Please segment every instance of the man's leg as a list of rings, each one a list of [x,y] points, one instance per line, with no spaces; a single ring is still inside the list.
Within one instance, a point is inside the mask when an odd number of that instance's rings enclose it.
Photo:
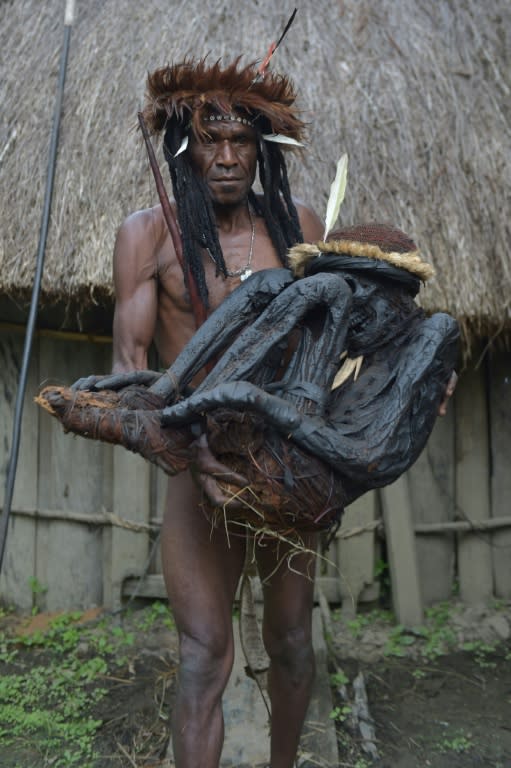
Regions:
[[[312,615],[315,560],[314,555],[304,552],[293,556],[289,563],[286,557],[293,551],[282,543],[269,541],[261,546],[256,546],[256,554],[260,575],[263,581],[264,603],[263,640],[271,662],[268,679],[272,713],[271,736],[271,768],[293,768],[300,736],[309,701],[314,676],[315,664],[312,643]],[[304,537],[305,547],[315,552],[317,541],[313,535]]]
[[[223,722],[221,699],[231,671],[234,653],[232,623],[232,606],[238,581],[244,564],[245,542],[243,538],[231,537],[229,541],[223,528],[213,529],[198,506],[199,494],[190,476],[186,473],[170,479],[167,506],[162,532],[162,553],[164,577],[179,636],[180,646],[180,665],[172,728],[174,753],[177,768],[218,768],[223,740]]]

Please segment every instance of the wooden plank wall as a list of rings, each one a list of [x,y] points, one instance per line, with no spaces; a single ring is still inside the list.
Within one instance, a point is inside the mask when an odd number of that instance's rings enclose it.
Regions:
[[[482,602],[492,597],[511,598],[511,526],[472,531],[465,521],[485,521],[494,527],[510,516],[511,474],[508,467],[511,450],[511,358],[507,352],[493,352],[482,365],[463,372],[448,417],[438,420],[427,447],[413,468],[394,486],[366,495],[346,510],[339,533],[317,565],[318,586],[330,602],[340,603],[346,616],[354,615],[360,603],[377,600],[380,586],[374,571],[381,556],[389,556],[395,610],[403,623],[418,623],[424,607],[446,599],[457,592],[467,602]],[[57,423],[33,405],[32,399],[40,384],[48,379],[68,384],[84,374],[109,370],[111,346],[70,339],[64,340],[42,337],[35,341],[25,408],[19,465],[3,573],[0,578],[0,598],[27,611],[35,605],[46,610],[79,608],[99,604],[118,608],[122,597],[137,591],[140,596],[155,597],[164,595],[157,533],[149,533],[149,524],[158,525],[162,518],[166,489],[166,476],[133,454],[64,434]],[[11,443],[12,417],[24,336],[0,330],[0,364],[2,371],[0,410],[3,438],[0,442],[0,503],[3,498],[7,457]],[[142,524],[142,530],[135,531],[113,525],[111,516]],[[46,591],[35,594],[32,580]],[[144,584],[138,577],[147,574]]]
[[[38,509],[55,510],[95,514],[111,507],[112,452],[108,446],[87,441],[71,435],[63,435],[61,425],[42,411],[38,415],[39,429]],[[35,574],[37,580],[48,589],[47,596],[41,601],[48,610],[74,601],[79,607],[87,603],[100,604],[102,599],[101,529],[64,521],[40,521],[36,525],[37,543]],[[105,364],[104,357],[105,349],[101,346],[81,342],[63,341],[56,343],[51,339],[43,338],[39,340],[39,381],[53,380],[57,371],[62,382],[71,383],[88,371],[103,371]]]
[[[33,607],[33,591],[30,586],[30,578],[34,579],[37,559],[36,528],[32,519],[12,516],[10,522],[3,569],[0,579],[0,595],[4,595],[7,601],[26,611]],[[0,334],[0,367],[1,371],[0,408],[0,501],[3,507],[7,466],[10,451],[16,395],[23,349],[22,335]],[[24,428],[21,438],[17,478],[13,498],[13,508],[36,509],[38,501],[38,414],[36,405],[27,397],[24,408]],[[39,351],[36,344],[27,379],[27,392],[32,393],[36,391],[39,378]]]
[[[490,432],[491,488],[491,516],[496,519],[511,516],[511,352],[507,351],[499,354],[492,352],[489,359],[489,391],[488,395]],[[499,598],[511,600],[511,527],[494,533],[491,540],[493,547],[492,554],[494,585],[495,595]]]
[[[504,350],[494,350],[486,356],[481,351],[461,374],[459,383],[447,416],[438,420],[423,454],[403,479],[408,485],[411,499],[409,514],[410,524],[415,533],[415,546],[422,602],[427,606],[454,596],[469,604],[485,603],[494,597],[510,598],[511,593],[511,474],[508,469],[511,452],[511,356]],[[393,594],[408,590],[406,573],[401,572],[400,583],[393,585]]]
[[[452,406],[444,418],[437,420],[432,434],[423,452],[416,463],[407,474],[412,502],[412,523],[439,523],[453,521],[455,514],[455,480],[454,463],[455,445],[454,410]],[[455,537],[453,533],[435,533],[428,535],[417,536],[415,543],[422,597],[424,604],[428,605],[448,599],[452,593],[456,567],[455,546]]]
[[[0,580],[0,599],[21,609],[64,610],[119,603],[122,582],[126,576],[139,574],[148,555],[148,533],[136,533],[105,524],[109,514],[116,514],[134,521],[147,522],[149,514],[150,488],[150,469],[144,461],[119,449],[65,434],[58,423],[34,404],[33,399],[41,384],[49,382],[69,384],[85,373],[105,373],[110,369],[111,345],[88,342],[81,337],[63,340],[43,336],[35,338],[25,403],[19,460],[3,570]],[[7,462],[12,438],[12,417],[23,349],[24,338],[21,333],[1,330],[0,335],[0,365],[2,369],[2,388],[0,392],[0,421],[3,433],[0,445],[0,500],[3,504]]]

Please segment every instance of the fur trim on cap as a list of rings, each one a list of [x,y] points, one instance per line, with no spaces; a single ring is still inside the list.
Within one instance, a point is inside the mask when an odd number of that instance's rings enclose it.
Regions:
[[[158,133],[163,130],[168,119],[174,117],[181,121],[190,122],[195,135],[202,138],[207,132],[207,124],[204,119],[212,113],[226,116],[238,112],[245,113],[255,124],[262,132],[280,134],[301,141],[306,126],[299,118],[294,104],[296,95],[293,85],[287,77],[268,71],[262,79],[257,80],[257,69],[255,64],[239,67],[240,57],[223,69],[220,60],[209,66],[205,58],[197,60],[189,59],[156,70],[148,75],[146,99],[143,115],[151,133]]]
[[[331,232],[328,242],[320,241],[314,244],[303,244],[294,246],[289,252],[289,264],[296,277],[303,277],[306,264],[320,253],[334,253],[382,260],[407,271],[426,281],[434,275],[434,270],[432,266],[422,260],[415,244],[407,235],[397,228],[390,225],[374,223],[358,225]]]

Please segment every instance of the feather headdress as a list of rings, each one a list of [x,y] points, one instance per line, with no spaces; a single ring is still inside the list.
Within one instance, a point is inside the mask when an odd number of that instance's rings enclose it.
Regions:
[[[168,119],[176,118],[180,121],[189,123],[197,138],[203,137],[207,132],[206,118],[212,113],[222,115],[243,114],[264,134],[277,134],[298,142],[303,138],[305,124],[299,117],[294,105],[296,94],[292,83],[286,76],[267,71],[263,78],[258,77],[258,68],[254,63],[241,67],[239,57],[230,65],[222,67],[220,59],[210,66],[205,58],[197,60],[189,58],[181,62],[157,69],[148,76],[146,102],[142,113],[151,133],[158,133],[164,129]]]

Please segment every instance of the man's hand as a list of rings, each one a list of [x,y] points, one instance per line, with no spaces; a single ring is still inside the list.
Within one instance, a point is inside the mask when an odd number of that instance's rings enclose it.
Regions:
[[[158,380],[162,375],[158,372],[147,370],[135,370],[117,374],[97,375],[93,375],[78,379],[71,387],[72,390],[82,391],[87,390],[91,391],[112,390],[116,391],[132,385],[150,386]]]
[[[233,484],[242,488],[248,485],[248,481],[241,475],[234,472],[217,460],[211,451],[208,444],[206,435],[202,434],[198,439],[195,444],[197,450],[196,457],[194,464],[194,477],[210,501],[215,506],[223,506],[229,503],[229,506],[236,507],[236,503],[230,496],[226,496],[216,480],[218,479]]]
[[[450,378],[445,391],[443,399],[439,406],[438,413],[439,416],[445,416],[447,412],[448,403],[455,390],[458,381],[458,377],[455,371],[453,371]]]

